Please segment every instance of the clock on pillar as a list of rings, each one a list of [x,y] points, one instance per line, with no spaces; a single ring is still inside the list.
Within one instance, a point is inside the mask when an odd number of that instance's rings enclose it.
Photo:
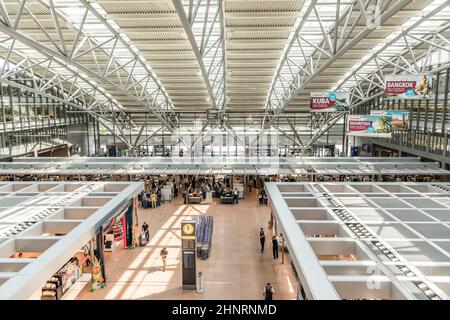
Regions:
[[[196,225],[194,220],[185,220],[181,222],[182,255],[182,283],[183,289],[190,290],[196,290]]]

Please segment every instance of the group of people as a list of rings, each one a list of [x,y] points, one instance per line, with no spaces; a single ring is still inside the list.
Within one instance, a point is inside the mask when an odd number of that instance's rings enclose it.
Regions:
[[[160,203],[157,194],[153,193],[146,192],[143,190],[138,197],[141,202],[142,208],[146,209],[149,208],[156,208]]]
[[[138,195],[138,199],[141,204],[142,208],[146,209],[149,208],[155,208],[161,204],[162,202],[162,185],[153,182],[151,186],[150,190],[142,190]]]
[[[165,246],[160,252],[160,256],[162,261],[162,269],[164,273],[166,270],[167,261],[168,251]],[[148,224],[145,221],[142,226],[142,236],[143,234],[146,240],[146,243],[148,243],[150,239],[150,232]]]
[[[277,259],[279,255],[279,248],[280,244],[283,248],[284,246],[284,238],[281,232],[278,238],[275,234],[272,237],[272,247],[273,259]],[[261,248],[261,253],[263,253],[265,248],[265,246],[266,236],[263,228],[260,228],[259,236]]]
[[[281,232],[278,238],[275,234],[272,237],[272,249],[273,259],[278,259],[279,255],[279,247],[281,246],[282,250],[284,250],[284,238]],[[264,295],[265,300],[273,300],[274,292],[275,294],[274,289],[271,283],[270,282],[266,284],[266,285],[263,292],[263,297]],[[266,238],[266,236],[263,228],[260,228],[259,234],[259,238],[261,247],[261,253],[264,253]]]
[[[209,179],[197,180],[195,176],[190,177],[188,176],[182,176],[181,178],[182,184],[180,181],[180,190],[183,190],[182,193],[183,204],[187,204],[189,197],[200,197],[204,202],[207,197],[207,193],[211,191],[211,183]],[[177,190],[176,196],[174,191],[174,197],[176,197],[178,193]],[[174,184],[175,186],[175,181]]]

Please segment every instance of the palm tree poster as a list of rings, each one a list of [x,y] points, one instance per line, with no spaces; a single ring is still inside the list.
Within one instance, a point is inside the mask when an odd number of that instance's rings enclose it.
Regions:
[[[388,115],[381,115],[377,116],[373,115],[349,115],[347,125],[347,135],[352,136],[364,136],[368,137],[391,138],[392,136],[392,131],[393,127],[392,122],[392,116]]]
[[[407,130],[409,129],[410,119],[410,112],[407,110],[375,110],[370,112],[370,115],[379,116],[387,115],[392,117],[392,130]]]

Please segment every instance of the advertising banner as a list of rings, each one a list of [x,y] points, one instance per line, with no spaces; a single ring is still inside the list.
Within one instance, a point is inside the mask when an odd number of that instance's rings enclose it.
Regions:
[[[380,116],[368,115],[349,115],[347,123],[347,135],[352,136],[378,137],[383,138],[392,138],[392,117],[385,115]]]
[[[428,99],[432,97],[432,75],[421,74],[417,75],[385,75],[385,85],[384,98],[393,99]]]
[[[410,121],[409,120],[410,112],[407,110],[373,110],[375,111],[371,111],[370,115],[379,116],[387,115],[392,117],[392,130],[408,130],[409,128]]]
[[[311,93],[310,100],[310,112],[328,112],[345,111],[349,111],[349,94],[342,92],[326,92],[322,93]]]

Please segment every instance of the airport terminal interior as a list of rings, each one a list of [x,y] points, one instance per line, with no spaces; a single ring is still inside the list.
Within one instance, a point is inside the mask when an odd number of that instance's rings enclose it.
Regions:
[[[450,300],[450,0],[0,0],[0,300],[429,300]]]

